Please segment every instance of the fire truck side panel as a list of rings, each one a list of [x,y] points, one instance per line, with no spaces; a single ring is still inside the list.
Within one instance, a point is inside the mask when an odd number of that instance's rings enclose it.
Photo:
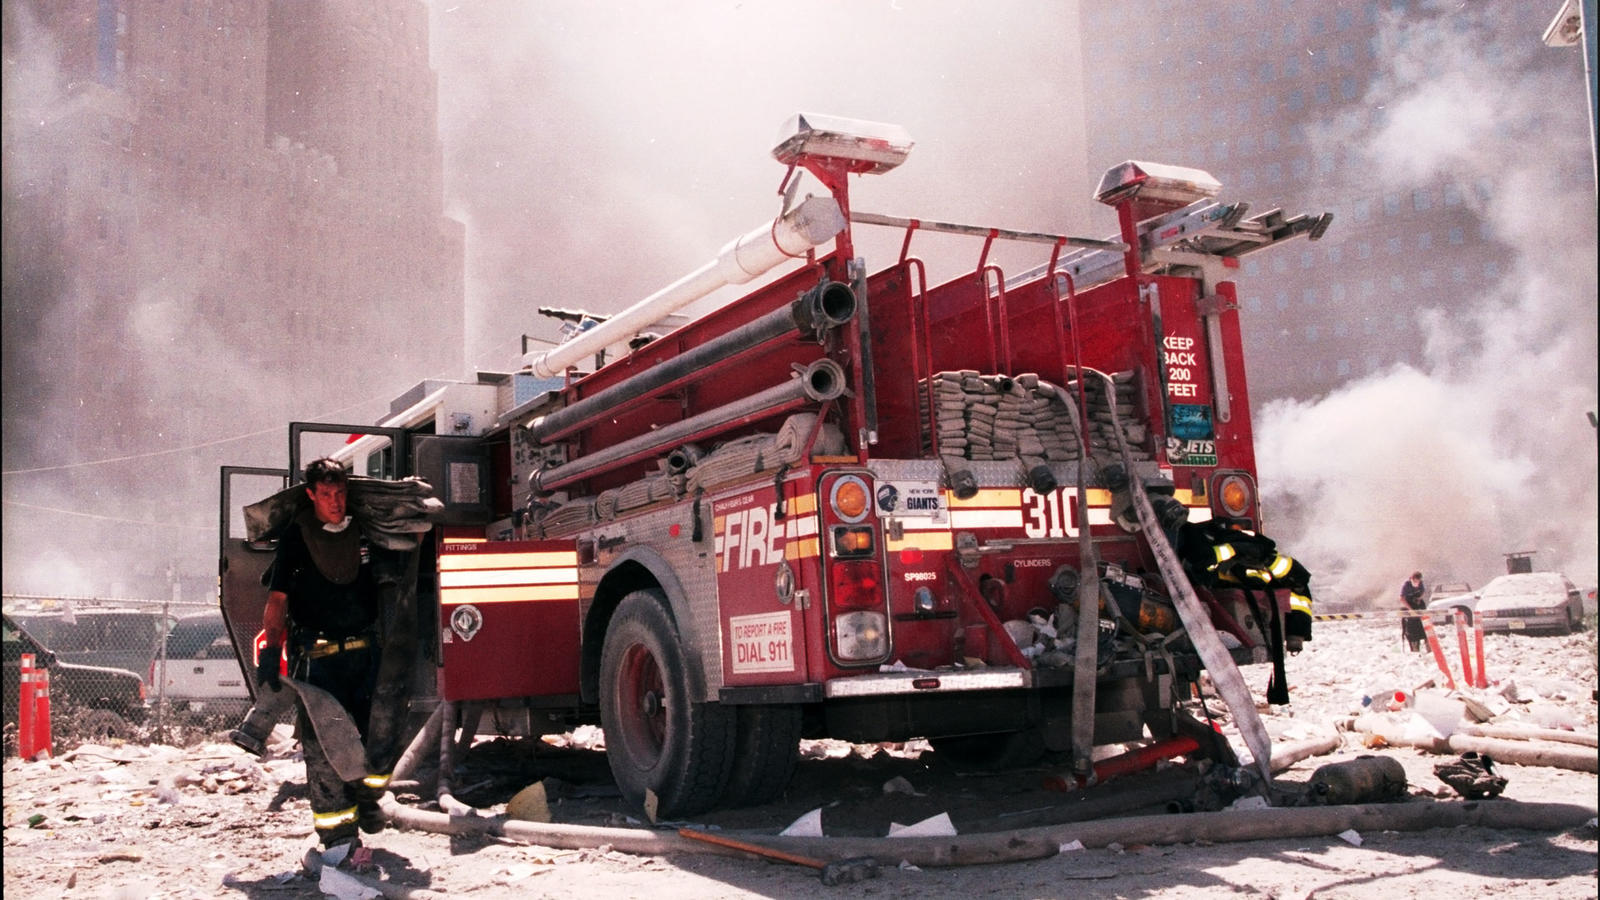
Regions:
[[[443,674],[441,696],[450,701],[518,697],[575,697],[578,693],[580,631],[578,613],[577,555],[571,541],[459,541],[446,539],[438,557],[440,636]]]
[[[910,266],[904,262],[872,275],[867,282],[870,313],[871,341],[878,364],[875,374],[875,383],[879,425],[879,442],[873,449],[874,455],[892,458],[911,458],[921,455],[923,437],[927,430],[926,413],[919,411],[918,401],[919,381],[927,376],[924,336],[914,305],[920,307],[921,299],[912,297]]]
[[[801,590],[813,594],[819,546],[816,495],[805,478],[790,479],[784,484],[785,501],[780,512],[775,485],[763,481],[711,503],[712,524],[722,636],[723,669],[728,687],[801,683],[807,680],[808,666],[806,615],[795,601]]]
[[[681,644],[691,687],[697,699],[715,700],[723,681],[723,671],[714,551],[711,540],[693,541],[693,503],[687,501],[651,510],[590,529],[577,537],[583,635],[583,696],[592,702],[598,699],[597,687],[601,653],[610,617],[625,596],[636,590],[656,590],[664,596]],[[710,525],[709,500],[702,503],[703,524]]]

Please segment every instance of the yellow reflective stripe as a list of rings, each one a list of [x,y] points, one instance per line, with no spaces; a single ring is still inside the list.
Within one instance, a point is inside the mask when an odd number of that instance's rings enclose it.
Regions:
[[[1237,553],[1232,546],[1228,544],[1214,545],[1214,552],[1218,563],[1226,561],[1234,557]]]
[[[1295,593],[1291,593],[1290,598],[1291,609],[1298,610],[1310,615],[1312,608],[1312,598]]]
[[[791,560],[813,558],[819,555],[820,545],[818,538],[813,537],[789,542],[784,546],[784,559]]]
[[[1285,555],[1278,555],[1272,563],[1270,567],[1270,571],[1274,578],[1281,578],[1288,574],[1294,563],[1293,559]]]
[[[813,493],[806,493],[790,498],[787,512],[796,515],[805,515],[815,513],[817,509],[817,496]]]
[[[953,535],[949,530],[943,531],[907,531],[900,540],[891,539],[886,542],[887,549],[892,552],[910,548],[916,548],[928,551],[945,551],[953,549]]]
[[[314,827],[318,829],[329,829],[356,822],[357,818],[357,807],[351,807],[347,809],[334,812],[322,813],[313,813]]]
[[[368,787],[376,789],[385,788],[390,781],[391,775],[387,774],[369,774],[363,778],[363,784]]]

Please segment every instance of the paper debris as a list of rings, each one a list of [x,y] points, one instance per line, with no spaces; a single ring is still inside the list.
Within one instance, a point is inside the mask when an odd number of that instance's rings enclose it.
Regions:
[[[1354,846],[1358,847],[1362,845],[1363,841],[1362,837],[1353,829],[1349,829],[1338,834],[1337,836]]]
[[[899,870],[907,872],[918,872],[922,871],[921,868],[913,864],[906,860],[901,860],[898,866]]]
[[[903,826],[896,823],[891,823],[887,836],[896,837],[955,836],[957,832],[946,811],[911,825]]]
[[[327,864],[322,868],[318,884],[319,890],[324,894],[332,895],[342,900],[367,900],[381,896],[381,892],[363,883],[352,876],[338,870],[335,864]]]
[[[1075,839],[1069,842],[1060,844],[1058,850],[1059,853],[1064,853],[1085,850],[1081,840]]]
[[[798,836],[819,837],[823,836],[821,818],[822,808],[817,808],[800,816],[779,834],[785,836]]]
[[[1228,810],[1253,810],[1266,809],[1270,808],[1268,802],[1264,797],[1257,795],[1240,797],[1227,807]]]

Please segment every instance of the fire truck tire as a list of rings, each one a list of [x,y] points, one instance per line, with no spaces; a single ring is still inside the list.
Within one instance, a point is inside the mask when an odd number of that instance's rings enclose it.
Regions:
[[[1019,731],[992,734],[934,738],[929,741],[940,757],[952,763],[959,769],[983,771],[1000,771],[1032,765],[1044,757],[1046,750],[1043,734],[1037,727]]]
[[[635,591],[621,601],[607,629],[601,660],[601,716],[610,768],[624,799],[644,805],[650,793],[656,798],[655,818],[676,819],[708,810],[718,802],[726,785],[733,757],[735,731],[733,711],[716,703],[693,701],[688,672],[678,631],[667,611],[664,596],[655,590]]]
[[[783,794],[795,770],[802,727],[801,708],[793,705],[746,705],[733,707],[736,737],[733,767],[719,807],[739,807],[763,804],[776,799]]]

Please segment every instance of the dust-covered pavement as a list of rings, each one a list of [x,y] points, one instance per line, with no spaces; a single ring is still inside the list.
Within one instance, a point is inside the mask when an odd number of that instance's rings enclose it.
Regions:
[[[493,898],[535,896],[774,897],[824,891],[840,896],[1204,896],[1357,897],[1380,888],[1389,897],[1477,896],[1521,890],[1542,897],[1594,897],[1598,888],[1596,829],[1591,825],[1547,832],[1475,827],[1225,843],[1200,840],[1163,846],[1092,847],[1034,861],[958,868],[902,868],[886,857],[878,879],[823,889],[813,869],[706,853],[640,857],[608,849],[559,850],[491,837],[458,837],[392,830],[367,838],[378,879],[439,895]],[[302,765],[290,746],[282,758],[257,760],[222,742],[191,746],[83,746],[53,761],[7,761],[4,770],[4,889],[12,898],[133,897],[192,898],[227,896],[306,898],[321,896],[317,882],[297,873],[312,839]],[[786,797],[765,807],[707,814],[694,823],[726,833],[771,834],[816,807],[828,835],[882,836],[891,822],[911,823],[944,812],[963,835],[1065,821],[1060,762],[997,776],[957,771],[918,744],[887,748],[807,741],[806,756]],[[1289,662],[1292,705],[1263,713],[1268,728],[1280,742],[1328,732],[1332,722],[1363,712],[1361,699],[1441,678],[1431,655],[1406,653],[1394,622],[1319,622],[1316,639]],[[1493,723],[1596,733],[1596,643],[1593,629],[1573,636],[1487,635],[1489,689],[1464,692],[1496,712]],[[544,779],[555,821],[580,825],[633,826],[643,815],[616,797],[591,732],[534,747],[482,739],[457,779],[463,798],[496,813],[517,788]],[[1337,754],[1304,760],[1281,777],[1303,783],[1318,765],[1376,751],[1402,762],[1417,805],[1451,793],[1433,774],[1433,765],[1449,758],[1402,746],[1367,748],[1358,734],[1348,734]],[[1509,801],[1596,804],[1595,773],[1500,764]],[[1142,775],[1092,788],[1112,797],[1137,797]],[[1265,691],[1266,666],[1251,666],[1245,674],[1259,696]],[[1418,727],[1409,709],[1392,714],[1396,728]],[[1459,676],[1453,632],[1443,636]],[[1134,804],[1125,814],[1161,812]]]

